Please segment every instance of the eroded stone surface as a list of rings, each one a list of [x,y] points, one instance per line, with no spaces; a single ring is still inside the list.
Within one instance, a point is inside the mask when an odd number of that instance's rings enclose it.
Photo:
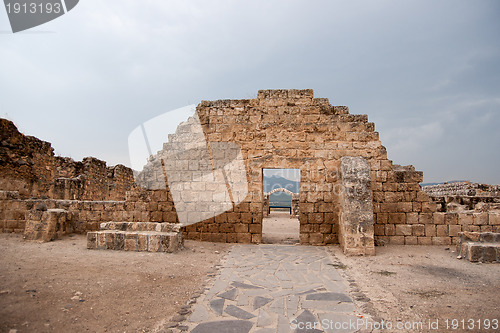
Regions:
[[[222,333],[248,333],[253,325],[250,321],[236,320],[225,320],[223,321],[218,321],[199,324],[199,325],[190,332],[195,333],[215,333],[213,332]]]

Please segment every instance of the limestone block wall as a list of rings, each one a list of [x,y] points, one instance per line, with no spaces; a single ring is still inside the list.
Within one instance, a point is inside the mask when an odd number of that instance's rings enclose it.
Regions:
[[[177,217],[173,203],[165,191],[144,191],[138,189],[127,192],[127,200],[119,201],[99,200],[68,200],[46,199],[22,199],[16,191],[0,191],[0,232],[9,232],[24,233],[26,222],[34,211],[65,210],[68,224],[74,233],[82,233],[99,230],[100,223],[112,221],[143,222],[158,222],[171,221],[178,223]]]
[[[339,178],[340,158],[344,156],[363,157],[369,165],[372,182],[375,237],[383,241],[401,241],[399,226],[397,234],[391,230],[401,224],[407,226],[420,225],[436,211],[436,204],[420,189],[419,184],[422,180],[422,174],[411,167],[399,167],[388,160],[386,150],[382,145],[373,124],[369,122],[367,115],[350,115],[347,106],[331,106],[327,98],[314,98],[312,90],[260,90],[256,99],[232,100],[204,101],[198,106],[196,115],[203,129],[203,136],[210,146],[214,143],[234,143],[240,148],[247,174],[248,192],[241,202],[229,207],[228,211],[209,218],[201,222],[184,227],[186,238],[227,242],[260,242],[262,235],[262,222],[265,206],[262,169],[267,168],[293,168],[301,170],[301,184],[298,204],[300,227],[300,240],[302,244],[330,244],[339,242],[338,236],[340,205],[339,198],[342,188]],[[154,156],[146,168],[155,171],[144,174],[144,180],[150,183],[153,178],[162,178],[161,167],[165,167],[167,152],[163,151]],[[194,136],[188,123],[179,126],[177,133],[171,137],[165,148],[172,148],[173,143],[183,142],[182,137],[189,133]]]

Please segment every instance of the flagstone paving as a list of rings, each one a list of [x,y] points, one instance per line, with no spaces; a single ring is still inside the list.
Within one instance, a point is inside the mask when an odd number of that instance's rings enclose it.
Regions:
[[[193,333],[220,333],[231,332],[235,333],[296,332],[356,332],[352,325],[361,317],[348,293],[348,288],[346,282],[337,271],[327,250],[323,247],[291,245],[234,245],[213,284],[198,300],[192,308],[193,312],[183,326]],[[338,329],[342,323],[345,329]]]

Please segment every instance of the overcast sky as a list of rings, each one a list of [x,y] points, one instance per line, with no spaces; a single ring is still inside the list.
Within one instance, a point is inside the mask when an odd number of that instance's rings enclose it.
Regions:
[[[329,98],[332,105],[348,105],[352,114],[368,114],[388,151],[388,158],[399,164],[412,164],[424,173],[424,182],[464,179],[485,183],[500,184],[500,1],[421,0],[413,1],[304,1],[255,1],[82,0],[71,12],[53,21],[22,33],[12,34],[4,7],[0,9],[0,116],[14,121],[21,131],[52,143],[56,153],[79,160],[86,156],[94,156],[107,161],[109,166],[119,163],[130,165],[127,137],[137,126],[165,112],[204,100],[253,98],[259,89],[313,88],[316,96]]]

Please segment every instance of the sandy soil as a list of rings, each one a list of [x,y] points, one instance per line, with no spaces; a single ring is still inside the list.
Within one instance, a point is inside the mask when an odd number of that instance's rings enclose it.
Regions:
[[[297,218],[291,218],[290,213],[288,212],[272,212],[269,216],[263,219],[263,243],[286,244],[294,244],[299,242],[299,222]]]
[[[336,264],[351,283],[351,287],[360,300],[357,304],[374,317],[376,321],[390,321],[394,328],[399,321],[408,328],[423,322],[422,329],[411,329],[410,332],[500,332],[500,264],[480,264],[457,259],[454,247],[436,246],[388,246],[376,248],[376,257],[345,257],[339,247],[329,247],[336,258]],[[488,320],[499,320],[497,330],[485,329],[484,324],[488,324]],[[439,329],[429,328],[429,320],[435,325],[437,320]],[[474,326],[468,321],[474,319]],[[457,323],[456,330],[452,325]],[[397,333],[402,330],[392,330]]]
[[[28,242],[23,241],[21,235],[0,234],[0,332],[8,332],[13,329],[22,332],[153,332],[171,319],[191,297],[196,297],[208,277],[215,272],[214,267],[231,245],[186,241],[186,250],[176,254],[86,250],[86,237],[79,235],[48,243]]]

